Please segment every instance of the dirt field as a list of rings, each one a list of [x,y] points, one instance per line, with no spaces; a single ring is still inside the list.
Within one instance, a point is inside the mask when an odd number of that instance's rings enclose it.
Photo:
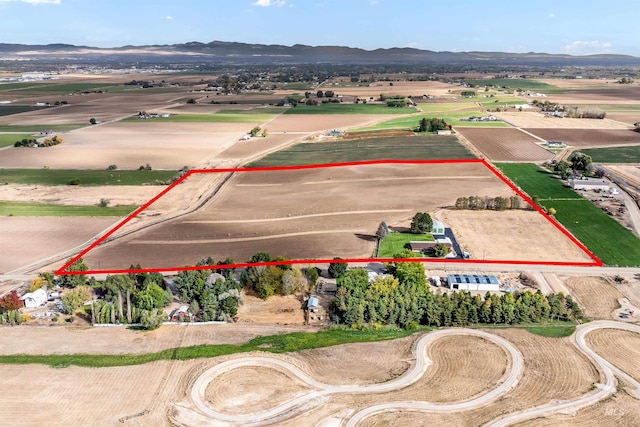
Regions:
[[[599,427],[613,425],[617,427],[636,427],[640,418],[640,407],[637,400],[624,393],[618,393],[610,398],[602,401],[583,409],[572,415],[555,415],[545,418],[528,421],[518,424],[518,426],[525,427],[556,427],[559,425],[565,426],[588,427]]]
[[[527,128],[525,130],[539,137],[548,141],[561,141],[569,145],[580,148],[595,147],[603,147],[617,145],[625,145],[640,144],[640,133],[631,130],[585,129],[558,129]]]
[[[588,345],[595,351],[614,365],[635,379],[640,381],[640,364],[637,363],[640,358],[640,334],[627,331],[608,329],[602,329],[590,332],[586,337]]]
[[[605,279],[600,277],[571,277],[564,281],[565,285],[569,288],[572,296],[576,299],[586,316],[592,319],[610,319],[613,311],[618,307],[618,300],[625,296]]]
[[[438,217],[446,224],[451,227],[462,249],[470,253],[472,259],[539,261],[553,261],[557,260],[581,262],[587,262],[592,261],[588,256],[540,214],[534,211],[523,210],[505,211],[500,212],[494,211],[443,210],[438,212]]]
[[[636,85],[629,86],[625,85],[617,85],[617,87],[601,88],[593,88],[574,90],[570,90],[562,94],[554,94],[549,96],[549,100],[555,102],[566,105],[579,104],[628,104],[632,103],[640,97],[640,87]]]
[[[223,188],[212,202],[197,213],[157,227],[140,235],[100,247],[88,254],[86,260],[91,265],[113,266],[140,262],[145,267],[186,265],[210,255],[215,259],[223,259],[229,256],[239,262],[249,259],[256,252],[264,250],[272,254],[298,259],[312,259],[340,257],[370,257],[374,248],[373,233],[382,219],[392,226],[408,226],[412,217],[417,209],[434,210],[439,207],[453,204],[458,196],[473,194],[482,196],[511,195],[511,190],[480,164],[435,165],[375,165],[294,171],[275,171],[236,174]],[[414,196],[409,200],[398,187],[410,184]]]
[[[7,272],[40,260],[82,244],[96,234],[110,227],[117,221],[113,218],[87,217],[0,217],[0,247],[4,249],[0,258],[0,272]]]
[[[4,200],[60,204],[65,205],[97,205],[103,198],[110,201],[109,206],[122,205],[136,205],[141,206],[166,187],[163,186],[53,186],[10,184],[0,186],[0,200]]]
[[[606,164],[607,169],[609,169],[629,183],[640,189],[640,165],[626,165],[616,164],[614,165],[610,164]]]
[[[244,289],[242,293],[244,303],[238,310],[239,322],[246,323],[289,325],[304,325],[304,313],[302,309],[303,302],[301,297],[292,295],[288,296],[274,296],[265,301],[253,295],[248,295]]]
[[[517,129],[509,128],[476,128],[468,127],[466,128],[456,127],[456,131],[458,132],[485,155],[490,161],[543,161],[548,160],[553,157],[553,153],[548,151],[536,144],[539,140]]]
[[[608,119],[608,114],[606,119],[589,119],[567,118],[561,118],[551,117],[539,112],[524,112],[505,112],[495,113],[494,115],[516,127],[525,128],[545,128],[586,129],[630,129],[629,125]]]
[[[640,122],[640,112],[632,113],[612,113],[608,112],[606,117],[610,120],[619,122],[624,123],[631,126],[635,123]]]
[[[286,114],[277,117],[265,125],[270,132],[300,132],[309,133],[325,131],[329,131],[333,129],[338,129],[343,130],[354,127],[361,127],[371,125],[398,117],[398,115],[375,114],[371,115],[361,114],[320,114],[316,115],[308,114]]]

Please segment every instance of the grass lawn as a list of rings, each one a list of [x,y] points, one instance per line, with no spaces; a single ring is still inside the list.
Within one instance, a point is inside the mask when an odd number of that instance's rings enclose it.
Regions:
[[[414,107],[407,107],[401,108],[391,107],[381,104],[353,104],[329,103],[315,106],[308,106],[303,104],[299,104],[295,107],[289,109],[283,114],[411,114],[417,111]]]
[[[538,195],[540,204],[547,208],[556,208],[555,218],[603,262],[608,265],[631,266],[640,266],[640,239],[616,221],[593,204],[572,190],[564,186],[562,182],[534,164],[512,164],[498,164],[501,171],[531,196]]]
[[[471,326],[472,328],[493,329],[512,329],[510,328],[524,329],[531,333],[545,337],[556,338],[560,338],[570,336],[575,332],[576,328],[575,323],[564,321],[554,321],[556,322],[534,323],[527,323],[511,325],[497,324],[495,325],[479,324]]]
[[[72,179],[80,179],[79,185],[133,185],[154,184],[158,181],[169,181],[178,172],[163,170],[154,171],[122,170],[111,171],[105,170],[72,170],[62,169],[58,170],[52,169],[0,169],[0,184],[8,183],[15,184],[67,185]],[[25,148],[25,150],[39,150],[37,149]]]
[[[640,163],[640,146],[629,146],[625,147],[598,148],[594,149],[582,149],[580,151],[591,156],[593,161],[599,163]]]
[[[46,124],[24,125],[0,125],[0,132],[5,132],[26,133],[24,132],[38,133],[44,130],[52,130],[58,132],[65,132],[87,126],[89,126],[88,119],[86,124],[68,124],[50,125]]]
[[[26,138],[33,138],[32,134],[24,133],[22,134],[0,134],[0,148],[8,146],[13,146],[15,142]]]
[[[432,234],[418,234],[408,233],[392,232],[387,235],[380,243],[378,254],[378,258],[391,258],[403,251],[408,243],[412,241],[434,241]]]
[[[409,331],[393,327],[383,327],[379,329],[368,329],[356,330],[344,328],[329,328],[315,333],[299,332],[258,337],[240,345],[223,344],[213,345],[202,345],[167,349],[156,353],[115,355],[97,354],[25,355],[0,355],[0,364],[43,364],[58,368],[68,367],[72,365],[86,367],[104,367],[137,365],[160,360],[184,360],[216,357],[225,355],[257,351],[275,353],[292,352],[349,343],[381,341],[402,338],[417,332],[431,331],[429,327],[422,326],[418,331]]]
[[[44,204],[28,202],[0,202],[0,216],[82,216],[98,216],[103,217],[107,216],[120,217],[125,216],[137,209],[137,206],[119,206],[109,207],[89,206],[64,205]]]
[[[317,143],[301,143],[271,154],[248,165],[250,167],[297,165],[309,164],[391,159],[404,160],[415,160],[432,159],[436,160],[449,159],[468,159],[476,157],[454,136],[423,135],[412,137],[398,137],[376,138],[348,141],[332,141]]]
[[[466,82],[480,87],[474,89],[480,94],[481,94],[485,86],[492,85],[496,87],[506,87],[514,90],[518,89],[527,90],[534,92],[549,94],[555,94],[564,93],[564,90],[558,87],[540,81],[528,79],[516,79],[497,78],[493,79],[464,80]]]

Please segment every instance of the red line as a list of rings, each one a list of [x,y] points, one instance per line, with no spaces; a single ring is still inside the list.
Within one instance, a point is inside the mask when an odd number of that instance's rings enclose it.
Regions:
[[[255,266],[267,266],[313,264],[327,264],[336,262],[349,263],[419,262],[426,263],[493,264],[528,265],[579,266],[603,266],[602,262],[571,234],[548,215],[501,173],[484,159],[447,159],[443,160],[376,160],[318,164],[247,168],[201,169],[191,170],[157,195],[144,205],[137,209],[111,230],[55,272],[58,275],[109,274],[121,274],[153,272],[174,272],[190,270],[198,270],[240,268]],[[542,215],[590,257],[594,262],[535,261],[499,260],[473,260],[417,258],[356,258],[336,260],[332,259],[292,260],[251,263],[243,263],[207,266],[193,266],[162,268],[95,270],[76,272],[64,271],[73,263],[96,247],[173,188],[193,174],[208,173],[225,173],[300,170],[382,164],[454,164],[456,163],[481,163],[529,204],[534,209]]]

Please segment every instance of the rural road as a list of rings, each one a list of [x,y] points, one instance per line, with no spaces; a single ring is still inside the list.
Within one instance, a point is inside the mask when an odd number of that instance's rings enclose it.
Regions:
[[[356,427],[366,418],[385,412],[408,411],[419,411],[447,413],[465,411],[485,406],[511,390],[518,382],[524,368],[522,357],[516,348],[505,339],[484,331],[460,328],[456,329],[442,329],[424,335],[415,345],[415,365],[400,377],[384,383],[363,386],[357,385],[331,385],[320,382],[286,361],[270,357],[254,356],[229,360],[207,370],[197,379],[192,388],[191,398],[199,414],[210,418],[218,425],[242,425],[255,426],[275,423],[297,415],[321,404],[325,396],[340,394],[384,393],[402,389],[420,379],[432,362],[427,355],[428,346],[438,339],[446,336],[467,335],[481,337],[501,346],[510,354],[511,366],[502,382],[490,391],[476,398],[455,403],[439,404],[423,401],[392,402],[369,406],[353,414],[341,423],[347,427]],[[237,415],[216,411],[206,404],[206,390],[211,381],[222,374],[239,368],[256,366],[272,368],[302,382],[312,390],[260,413]],[[511,425],[530,419],[546,416],[560,412],[573,412],[591,405],[608,397],[617,391],[616,377],[634,389],[630,393],[640,400],[640,382],[619,369],[588,347],[585,338],[590,332],[600,329],[616,329],[640,333],[640,326],[614,321],[601,320],[578,326],[572,338],[577,348],[590,359],[604,380],[603,384],[597,384],[594,391],[573,400],[549,403],[544,405],[512,413],[489,422],[488,426],[504,426]]]
[[[616,376],[630,386],[636,388],[631,392],[640,400],[640,383],[613,365],[587,346],[585,337],[589,332],[599,329],[616,329],[640,333],[640,326],[613,321],[602,320],[592,322],[578,326],[577,330],[573,337],[574,343],[582,353],[589,357],[605,380],[605,383],[596,385],[596,391],[585,395],[579,398],[565,402],[548,404],[510,414],[488,424],[493,427],[512,425],[530,419],[546,416],[553,413],[575,411],[593,404],[608,397],[616,392]]]
[[[330,385],[319,382],[288,362],[269,357],[256,356],[233,359],[215,366],[204,372],[193,385],[191,395],[192,400],[199,412],[220,422],[224,422],[234,425],[238,424],[253,426],[273,423],[287,418],[318,404],[322,397],[337,394],[359,394],[384,393],[404,388],[420,379],[432,362],[428,357],[426,351],[430,344],[440,338],[455,335],[464,335],[477,336],[502,346],[509,353],[511,360],[511,368],[503,382],[493,390],[475,399],[453,404],[434,404],[427,402],[399,402],[372,406],[357,413],[348,421],[347,426],[356,425],[360,420],[377,413],[405,409],[439,411],[458,411],[484,405],[506,392],[517,384],[523,366],[520,354],[512,344],[498,336],[483,331],[462,329],[444,329],[426,334],[417,342],[414,350],[416,359],[414,366],[400,377],[384,383],[369,385]],[[210,382],[222,374],[239,368],[256,366],[268,367],[284,373],[304,383],[312,390],[266,411],[255,414],[234,415],[213,410],[206,402],[206,389]]]

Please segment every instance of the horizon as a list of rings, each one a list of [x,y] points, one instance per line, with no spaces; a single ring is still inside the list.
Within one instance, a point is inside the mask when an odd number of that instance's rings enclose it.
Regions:
[[[341,46],[368,50],[399,48],[411,48],[441,52],[492,52],[566,54],[576,56],[610,54],[640,56],[640,48],[634,42],[640,35],[632,14],[620,14],[628,4],[621,0],[612,0],[607,8],[575,1],[559,3],[546,0],[531,1],[526,12],[521,11],[518,4],[504,0],[496,0],[490,6],[470,1],[461,1],[451,5],[422,3],[414,0],[408,0],[399,5],[388,0],[352,0],[346,3],[335,0],[306,1],[302,0],[244,0],[233,2],[204,2],[196,0],[185,0],[179,3],[169,0],[158,0],[151,6],[119,0],[112,0],[105,9],[86,0],[0,0],[0,11],[4,24],[0,29],[0,38],[4,43],[29,45],[66,44],[99,48],[115,48],[131,46],[184,44],[195,41],[206,44],[208,40],[271,45]],[[32,20],[35,25],[25,25],[25,16]]]

